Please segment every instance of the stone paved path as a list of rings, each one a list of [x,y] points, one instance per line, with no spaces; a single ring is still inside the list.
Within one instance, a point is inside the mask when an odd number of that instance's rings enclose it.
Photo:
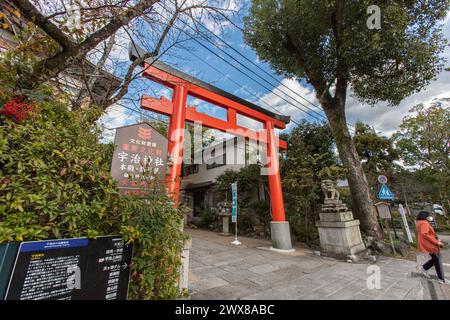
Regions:
[[[443,262],[445,276],[448,281],[450,278],[450,248],[446,246],[446,248],[442,250],[441,255]],[[450,300],[450,285],[441,285],[444,295],[447,300]],[[448,234],[439,234],[440,239],[446,242],[450,245],[450,235]]]
[[[377,263],[381,271],[381,289],[368,290],[367,285],[367,268],[369,264],[353,264],[342,262],[329,258],[315,256],[312,251],[306,248],[296,248],[296,252],[289,255],[277,253],[267,250],[271,242],[245,238],[241,238],[243,245],[237,248],[229,243],[234,239],[228,237],[224,237],[212,232],[193,229],[185,229],[192,237],[192,247],[190,255],[189,290],[191,294],[191,299],[331,299],[335,300],[344,299],[431,299],[427,283],[422,279],[410,276],[415,270],[417,263],[405,260],[386,258],[381,258]]]

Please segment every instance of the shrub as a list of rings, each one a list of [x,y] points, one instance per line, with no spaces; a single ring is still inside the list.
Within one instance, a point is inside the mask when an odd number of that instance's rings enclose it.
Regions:
[[[251,210],[247,210],[249,209],[247,208],[239,210],[239,209],[237,221],[238,225],[238,232],[241,234],[248,234],[253,232],[255,227],[259,225],[260,225],[257,215]]]
[[[54,95],[48,87],[43,91],[30,93],[29,97],[41,97],[33,102],[33,110],[19,121],[6,112],[0,112],[0,242],[27,241],[44,239],[78,237],[91,237],[121,234],[126,240],[134,243],[134,251],[131,269],[130,298],[141,299],[178,298],[182,295],[177,286],[178,269],[184,236],[181,230],[181,210],[173,208],[165,195],[150,195],[144,199],[118,195],[115,181],[109,176],[113,145],[99,144],[100,130],[92,123],[98,116],[98,110],[92,110],[72,112],[63,96]],[[15,98],[13,91],[0,90],[1,101],[10,101]]]
[[[450,226],[448,218],[448,216],[444,216],[438,215],[436,213],[435,217],[437,226],[437,231],[440,232],[449,232],[450,230]]]
[[[203,205],[200,207],[196,209],[200,212],[198,222],[197,220],[196,225],[202,228],[210,228],[210,227],[216,220],[216,215],[214,209],[205,207]]]
[[[270,225],[271,217],[270,212],[269,205],[268,201],[260,200],[255,200],[248,203],[248,205],[241,207],[241,215],[238,220],[238,224],[239,230],[253,231],[255,227],[262,226],[265,235],[267,235],[270,230]]]
[[[182,223],[183,213],[181,209],[174,209],[164,194],[152,194],[143,199],[128,197],[128,205],[131,213],[129,223],[123,225],[121,234],[134,244],[133,258],[131,278],[131,286],[129,292],[129,299],[173,299],[186,296],[185,292],[180,292],[177,285],[178,275],[178,270],[181,264],[180,257],[183,243],[186,238],[182,232]]]
[[[100,234],[107,234],[120,230],[121,219],[120,200],[113,181],[109,174],[109,164],[112,154],[112,145],[103,145],[98,143],[98,130],[91,125],[95,110],[82,113],[73,113],[61,102],[46,100],[36,103],[30,119],[20,125],[5,116],[0,116],[0,212],[2,218],[0,226],[0,242],[45,239],[50,237],[81,236],[95,237]]]

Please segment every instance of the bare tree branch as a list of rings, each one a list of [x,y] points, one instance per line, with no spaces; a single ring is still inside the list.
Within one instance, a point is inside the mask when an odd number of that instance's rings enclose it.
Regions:
[[[160,0],[142,0],[132,7],[112,17],[110,21],[103,27],[97,30],[87,37],[79,44],[75,44],[66,35],[50,22],[27,0],[14,0],[15,3],[28,19],[34,20],[36,24],[53,38],[63,47],[62,51],[49,58],[40,61],[32,74],[28,75],[24,82],[30,88],[36,87],[39,83],[47,81],[69,66],[77,56],[86,54],[100,43],[109,37],[122,27],[128,24],[135,18],[143,14]]]
[[[51,9],[41,6],[39,0],[15,0],[16,6],[22,11],[25,18],[32,21],[59,44],[62,50],[40,61],[33,72],[19,79],[23,88],[32,89],[41,83],[48,81],[55,82],[60,90],[71,79],[76,78],[77,86],[81,86],[81,90],[70,98],[74,110],[78,109],[88,101],[88,107],[99,106],[104,112],[109,107],[120,103],[134,105],[139,109],[139,99],[133,99],[132,95],[127,95],[131,89],[144,90],[152,89],[151,83],[141,77],[146,68],[137,72],[136,68],[149,58],[155,61],[175,47],[187,49],[181,44],[199,35],[197,31],[205,17],[222,27],[225,20],[231,22],[223,11],[233,11],[208,5],[208,0],[192,2],[185,0],[102,0],[90,2],[87,7],[80,6],[84,25],[83,31],[70,34],[54,21],[69,14],[65,11],[64,1],[53,3]],[[128,40],[146,48],[148,53],[131,62],[124,68],[122,59],[117,60],[116,54],[126,50]],[[186,20],[190,19],[194,28],[192,32],[185,33],[186,22],[181,20],[181,14],[186,15]],[[122,81],[111,74],[122,74]],[[91,55],[95,57],[95,63],[89,63]],[[56,77],[60,71],[64,71],[64,77]],[[153,10],[157,3],[161,8]],[[124,38],[121,31],[126,33]]]
[[[115,44],[115,33],[108,39],[103,52],[92,73],[88,75],[85,72],[84,63],[81,63],[83,75],[82,76],[83,82],[83,86],[79,93],[74,105],[73,104],[73,109],[78,109],[85,98],[89,95],[90,99],[90,103],[99,103],[98,99],[95,98],[93,92],[93,87],[100,76],[102,78],[101,72],[106,62],[112,51]]]
[[[54,24],[41,14],[39,10],[34,7],[28,0],[14,0],[13,2],[28,19],[33,22],[38,26],[53,39],[62,47],[63,51],[69,51],[74,49],[76,45],[71,39]]]

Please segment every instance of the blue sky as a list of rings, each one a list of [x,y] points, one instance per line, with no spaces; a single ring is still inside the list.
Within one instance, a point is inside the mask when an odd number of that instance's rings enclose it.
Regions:
[[[275,73],[268,64],[260,61],[254,51],[245,44],[241,31],[230,25],[225,25],[223,31],[205,19],[204,23],[230,45],[251,61],[275,78],[273,79],[229,48],[222,46],[223,50],[272,84],[271,85],[254,75],[249,78],[194,41],[187,42],[185,48],[177,48],[170,51],[161,60],[176,68],[267,109],[281,114],[290,115],[293,120],[297,122],[305,118],[309,121],[323,120],[323,114],[317,106],[320,106],[311,87],[303,82],[287,79]],[[350,96],[347,103],[347,117],[348,123],[353,124],[358,120],[368,123],[383,134],[389,136],[398,129],[401,120],[413,106],[419,103],[429,104],[434,98],[450,97],[450,72],[443,71],[426,89],[407,98],[398,107],[390,107],[385,103],[381,103],[374,107],[362,104]],[[110,129],[139,121],[139,113],[120,106],[114,106],[101,120]],[[134,100],[132,108],[138,110],[138,97],[143,93],[155,96],[164,96],[171,98],[171,91],[158,85],[150,85],[150,80],[146,80],[149,86],[142,92],[142,86],[136,86],[131,89],[129,95]],[[219,108],[213,107],[196,99],[188,99],[189,105],[196,105],[200,111],[215,115],[220,118],[224,118],[225,112]],[[206,47],[217,54],[227,58],[229,62],[248,74],[252,73],[239,65],[210,43],[198,38]],[[443,32],[448,40],[450,37],[450,13],[444,22]],[[124,64],[128,64],[126,52],[119,54]],[[444,55],[450,61],[450,48],[447,48]],[[236,19],[236,24],[242,26],[240,19]],[[296,124],[291,122],[287,130]],[[301,95],[305,100],[296,95],[292,91]],[[212,37],[217,43],[222,44],[216,38]],[[130,102],[126,100],[125,104],[129,106]],[[264,85],[256,83],[253,78]],[[308,111],[309,115],[299,109]],[[289,104],[286,100],[295,105]]]

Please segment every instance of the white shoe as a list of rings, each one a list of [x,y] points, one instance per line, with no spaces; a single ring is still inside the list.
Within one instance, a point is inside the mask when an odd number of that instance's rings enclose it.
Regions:
[[[446,280],[439,280],[437,281],[441,284],[445,284],[450,285],[450,282],[449,281],[445,279]]]
[[[427,269],[426,271],[421,265],[418,269],[422,274],[425,278],[430,279],[431,277],[428,273]]]

